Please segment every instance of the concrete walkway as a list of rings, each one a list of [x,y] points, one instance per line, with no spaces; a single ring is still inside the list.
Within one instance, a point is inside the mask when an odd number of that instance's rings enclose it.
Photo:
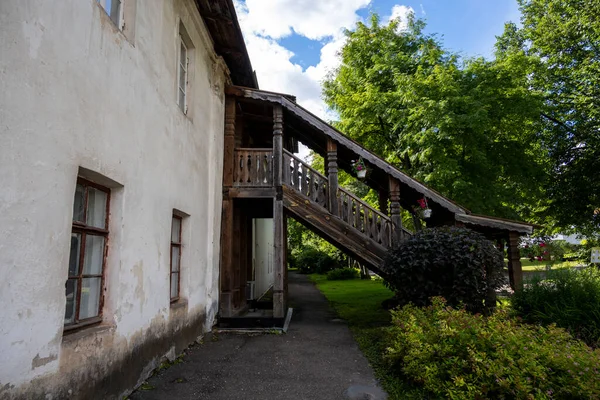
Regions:
[[[336,318],[335,314],[329,307],[326,299],[306,276],[290,273],[289,278],[290,306],[294,308],[293,317],[287,334],[275,335],[249,335],[219,334],[217,341],[209,341],[190,350],[183,363],[175,365],[151,378],[148,383],[155,388],[136,392],[129,398],[137,400],[153,400],[157,399],[266,400],[310,399],[321,400],[348,399],[385,399],[385,394],[378,387],[371,368],[355,343],[347,326]]]

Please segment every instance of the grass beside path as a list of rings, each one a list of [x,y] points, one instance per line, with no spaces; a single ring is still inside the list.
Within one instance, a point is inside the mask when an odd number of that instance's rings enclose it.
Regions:
[[[390,400],[397,399],[420,399],[425,398],[420,390],[403,381],[393,373],[383,359],[386,347],[386,339],[387,329],[391,320],[389,312],[380,306],[383,301],[392,297],[393,293],[384,286],[382,280],[356,280],[328,281],[325,275],[311,274],[310,278],[325,296],[341,318],[346,320],[362,352],[366,356],[383,388],[389,395]]]

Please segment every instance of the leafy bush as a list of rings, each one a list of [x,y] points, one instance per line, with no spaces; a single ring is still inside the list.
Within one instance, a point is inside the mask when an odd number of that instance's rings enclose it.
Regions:
[[[411,303],[420,306],[429,305],[429,298],[442,295],[453,307],[463,303],[470,312],[486,312],[495,307],[495,291],[505,284],[504,265],[502,253],[489,241],[483,235],[467,229],[452,227],[443,227],[424,230],[400,243],[398,247],[390,251],[384,267],[384,278],[387,286],[396,293],[396,297],[400,305]]]
[[[335,269],[328,272],[327,275],[327,280],[348,280],[357,279],[360,277],[360,273],[358,269],[352,268],[347,267],[345,268]]]
[[[522,290],[515,293],[512,298],[513,309],[525,320],[532,323],[555,324],[570,331],[573,335],[585,341],[592,346],[600,346],[600,271],[593,267],[578,271],[569,268],[549,271],[545,280],[538,276],[534,277]]]
[[[451,309],[442,298],[433,298],[431,307],[423,308],[408,305],[397,311],[392,312],[392,324],[386,358],[397,373],[415,383],[422,385],[434,398],[467,399],[579,399],[600,398],[600,350],[592,350],[582,342],[574,339],[565,330],[553,326],[545,327],[521,324],[504,311],[499,311],[488,317],[470,314],[463,309]]]
[[[339,267],[340,266],[338,261],[325,252],[311,247],[307,247],[301,252],[299,252],[296,258],[296,265],[300,272],[304,274],[315,273],[325,274],[329,271]]]

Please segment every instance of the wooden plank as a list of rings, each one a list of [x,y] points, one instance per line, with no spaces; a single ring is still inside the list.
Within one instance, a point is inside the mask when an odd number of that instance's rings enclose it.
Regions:
[[[283,157],[283,184],[293,186],[291,179],[291,170],[290,172],[291,159],[287,152],[284,152]]]

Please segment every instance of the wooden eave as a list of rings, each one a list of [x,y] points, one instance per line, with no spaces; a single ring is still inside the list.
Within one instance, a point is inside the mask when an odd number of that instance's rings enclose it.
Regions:
[[[232,82],[236,85],[240,85],[252,88],[258,88],[258,83],[253,70],[232,0],[195,0],[196,5],[203,20],[206,25],[214,44],[215,52],[224,59],[230,71]]]
[[[462,223],[484,227],[503,230],[510,232],[516,232],[529,235],[533,233],[533,230],[537,225],[527,223],[504,219],[486,216],[471,214],[455,214],[455,220]]]

